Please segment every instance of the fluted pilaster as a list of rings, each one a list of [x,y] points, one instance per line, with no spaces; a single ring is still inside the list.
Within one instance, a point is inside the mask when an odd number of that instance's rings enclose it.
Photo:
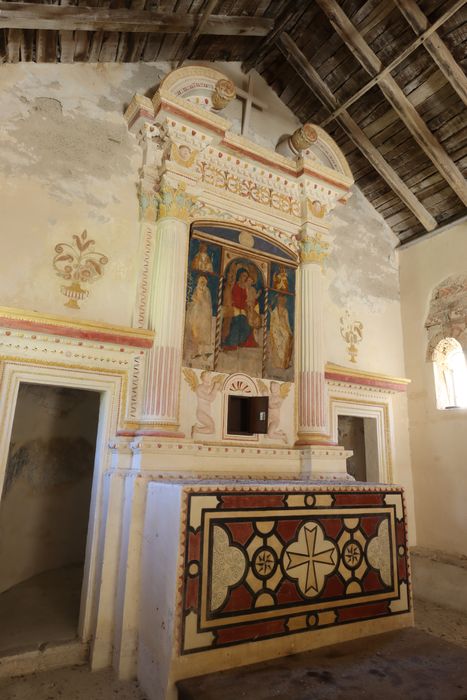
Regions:
[[[300,341],[298,349],[298,444],[329,444],[328,409],[325,376],[323,289],[322,271],[321,267],[328,253],[329,244],[321,233],[304,231],[300,237],[300,257],[301,261],[299,269],[300,295]]]

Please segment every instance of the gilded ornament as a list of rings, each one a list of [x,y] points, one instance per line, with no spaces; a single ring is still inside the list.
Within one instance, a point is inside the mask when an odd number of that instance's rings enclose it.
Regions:
[[[342,337],[348,345],[349,360],[355,364],[357,361],[357,352],[358,354],[357,344],[360,343],[363,337],[363,322],[352,320],[348,311],[347,310],[340,320],[340,331]]]
[[[300,211],[298,201],[292,196],[280,193],[267,186],[257,183],[253,180],[248,178],[239,176],[217,167],[203,160],[199,165],[201,181],[218,188],[226,190],[246,199],[250,199],[256,202],[293,216],[299,216]]]
[[[189,220],[191,209],[196,202],[196,198],[186,192],[185,183],[182,182],[177,184],[176,188],[165,183],[161,190],[156,195],[159,201],[159,218],[171,217],[187,221]]]
[[[302,235],[299,240],[300,246],[300,257],[302,263],[312,263],[323,264],[329,253],[330,244],[325,240],[320,232],[317,232],[311,235]]]
[[[247,231],[242,230],[239,236],[239,243],[243,246],[247,248],[253,248],[254,246],[254,238],[252,234]]]
[[[215,110],[220,110],[227,106],[236,96],[236,89],[233,82],[227,79],[219,79],[216,84],[212,97],[212,105]]]
[[[318,200],[314,200],[308,199],[307,202],[309,210],[314,217],[319,218],[323,218],[326,213],[326,206]]]
[[[299,152],[307,149],[314,143],[316,142],[318,137],[315,129],[312,125],[307,123],[297,129],[290,138],[290,144],[293,150]]]
[[[187,168],[191,168],[195,163],[198,152],[197,150],[191,148],[185,144],[180,144],[180,145],[173,143],[171,150],[171,158],[177,163],[182,166]]]
[[[89,291],[81,287],[81,283],[90,283],[95,281],[104,274],[103,267],[110,261],[105,255],[93,250],[96,241],[87,238],[87,230],[81,234],[72,236],[74,244],[62,243],[55,245],[55,254],[52,263],[57,275],[72,283],[61,287],[61,293],[69,299],[64,305],[75,310],[80,308],[78,302],[84,299],[89,295]]]

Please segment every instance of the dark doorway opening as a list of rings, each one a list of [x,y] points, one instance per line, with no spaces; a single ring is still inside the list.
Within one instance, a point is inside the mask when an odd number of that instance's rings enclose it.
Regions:
[[[15,649],[36,647],[73,639],[77,636],[81,593],[94,465],[100,401],[100,393],[72,388],[25,383],[20,385],[12,430],[9,453],[0,506],[0,654]]]
[[[367,481],[367,471],[364,418],[356,416],[341,416],[338,416],[338,444],[343,446],[347,450],[353,450],[353,455],[347,461],[347,472],[358,481]]]

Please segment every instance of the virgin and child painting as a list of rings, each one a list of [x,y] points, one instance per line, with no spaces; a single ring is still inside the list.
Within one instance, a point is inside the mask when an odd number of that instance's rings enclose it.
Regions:
[[[259,265],[252,260],[242,257],[238,257],[229,261],[225,268],[222,301],[222,320],[220,349],[217,367],[221,371],[243,371],[252,376],[262,376],[264,328],[264,288],[263,273]]]
[[[227,246],[200,239],[193,236],[190,243],[185,324],[184,363],[187,367],[228,372],[242,371],[254,377],[265,377],[287,381],[293,380],[295,270],[292,266],[247,254],[242,254]]]

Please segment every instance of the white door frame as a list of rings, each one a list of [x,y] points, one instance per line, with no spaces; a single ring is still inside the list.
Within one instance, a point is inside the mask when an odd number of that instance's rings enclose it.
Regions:
[[[330,403],[331,433],[334,441],[338,444],[338,416],[351,416],[376,419],[376,431],[378,466],[378,481],[382,483],[393,483],[391,439],[390,416],[389,403],[368,401],[355,398],[336,396],[330,396]]]
[[[5,359],[2,363],[2,373],[0,385],[0,424],[2,428],[0,432],[0,493],[2,492],[6,469],[14,417],[20,383],[26,383],[67,387],[97,392],[101,395],[91,498],[78,632],[81,641],[88,642],[93,635],[95,630],[97,605],[99,593],[98,584],[99,579],[98,572],[102,557],[102,543],[99,536],[102,525],[102,476],[110,467],[110,451],[107,446],[117,430],[123,379],[122,373],[108,372],[100,368],[80,369],[70,366],[41,365],[40,361],[32,363]]]

